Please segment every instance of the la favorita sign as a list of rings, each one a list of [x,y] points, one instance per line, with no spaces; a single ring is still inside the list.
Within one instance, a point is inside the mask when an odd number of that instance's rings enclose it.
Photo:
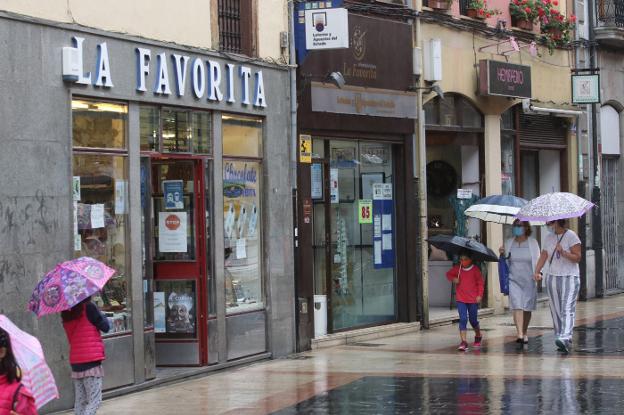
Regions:
[[[481,60],[479,64],[479,91],[481,95],[490,96],[499,96],[521,98],[531,98],[531,67],[492,60]]]
[[[267,108],[267,101],[262,70],[255,70],[243,64],[225,63],[199,56],[186,55],[181,53],[153,52],[150,48],[136,47],[134,51],[135,77],[135,90],[140,94],[151,93],[155,96],[165,97],[174,96],[181,98],[188,95],[214,103],[226,102],[232,104],[239,102],[243,107]],[[106,42],[102,42],[88,50],[85,46],[85,38],[73,36],[73,46],[62,47],[62,75],[65,82],[81,85],[91,85],[96,88],[109,89],[114,88],[114,80],[119,73],[109,57],[109,48]],[[95,55],[95,64],[92,70],[85,69],[85,56],[90,53]]]

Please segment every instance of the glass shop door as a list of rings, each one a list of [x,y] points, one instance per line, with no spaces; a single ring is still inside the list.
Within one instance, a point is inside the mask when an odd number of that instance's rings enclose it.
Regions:
[[[152,230],[152,246],[154,286],[153,290],[154,312],[154,328],[156,339],[156,366],[190,366],[207,364],[206,267],[206,243],[204,235],[206,215],[201,213],[205,212],[204,177],[205,162],[194,159],[152,159],[151,172]]]
[[[315,294],[327,296],[327,328],[329,333],[361,327],[371,326],[396,321],[395,213],[392,144],[351,140],[322,140],[318,140],[315,146],[318,150],[311,169],[319,172],[312,175],[312,180],[324,180],[325,187],[312,183],[315,264],[314,268]]]

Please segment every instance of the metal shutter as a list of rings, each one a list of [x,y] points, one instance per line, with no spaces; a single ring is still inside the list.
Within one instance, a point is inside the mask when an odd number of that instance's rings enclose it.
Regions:
[[[567,141],[567,128],[566,121],[562,118],[546,115],[531,115],[520,113],[520,129],[519,129],[520,143],[521,147],[532,147],[560,149],[566,147]]]

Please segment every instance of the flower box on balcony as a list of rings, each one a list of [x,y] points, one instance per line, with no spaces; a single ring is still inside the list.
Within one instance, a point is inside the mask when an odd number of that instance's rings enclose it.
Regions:
[[[484,13],[480,14],[479,15],[479,10],[470,8],[469,7],[466,11],[466,13],[467,17],[484,20],[486,18]]]
[[[452,4],[452,0],[429,0],[428,2],[428,6],[434,9],[439,10],[448,10],[450,9]]]
[[[529,31],[533,31],[533,22],[526,19],[520,19],[514,18],[512,15],[512,26],[521,29]]]

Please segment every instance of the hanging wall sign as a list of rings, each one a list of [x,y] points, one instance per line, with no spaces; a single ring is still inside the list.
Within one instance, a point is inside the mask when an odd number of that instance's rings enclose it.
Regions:
[[[505,62],[490,60],[481,60],[479,63],[479,91],[481,95],[490,96],[500,96],[522,98],[531,98],[531,66],[512,64]]]
[[[575,104],[583,104],[600,103],[600,80],[599,75],[595,74],[591,75],[572,75],[572,102]]]

